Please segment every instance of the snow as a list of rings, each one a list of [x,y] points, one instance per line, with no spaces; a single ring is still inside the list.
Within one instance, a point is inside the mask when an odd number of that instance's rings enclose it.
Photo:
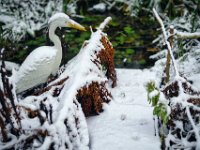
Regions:
[[[35,36],[35,31],[39,31],[42,27],[46,26],[47,20],[48,20],[50,16],[56,12],[61,12],[63,7],[63,1],[61,0],[54,0],[42,1],[34,0],[36,1],[16,0],[0,0],[1,5],[0,6],[0,22],[3,23],[2,27],[4,31],[3,32],[3,38],[9,39],[14,41],[18,41],[22,40],[28,32],[31,36]]]
[[[70,61],[66,67],[67,68],[64,73],[60,76],[61,79],[63,75],[64,77],[69,76],[69,81],[68,79],[67,83],[62,91],[65,91],[60,94],[60,99],[64,99],[63,103],[63,105],[60,105],[62,108],[58,117],[58,120],[63,120],[63,115],[61,114],[66,114],[67,109],[65,109],[65,107],[69,107],[69,102],[65,100],[65,99],[70,100],[68,99],[73,100],[73,99],[76,95],[77,91],[77,89],[79,89],[85,85],[89,84],[93,81],[95,80],[99,82],[101,82],[107,80],[104,75],[99,68],[90,60],[93,60],[95,55],[94,54],[95,49],[97,52],[101,50],[102,46],[103,45],[99,42],[101,39],[103,32],[99,30],[93,34],[92,33],[91,38],[88,42],[89,44],[80,50],[79,54],[74,58]],[[90,74],[89,76],[87,75]]]
[[[19,64],[14,63],[9,61],[5,61],[5,64],[6,70],[12,71],[13,69],[18,70],[19,68]],[[0,67],[2,65],[2,61],[0,61]]]
[[[104,46],[99,42],[101,37],[106,35],[100,30],[92,34],[91,38],[80,51],[80,53],[67,64],[64,72],[60,76],[58,80],[60,80],[67,76],[70,78],[65,83],[64,87],[58,98],[54,98],[47,94],[52,92],[51,90],[44,94],[37,97],[31,96],[19,101],[19,106],[23,106],[35,110],[40,107],[40,102],[44,102],[48,110],[51,103],[53,106],[53,124],[50,125],[47,120],[41,127],[42,129],[48,130],[50,136],[46,136],[44,143],[41,145],[34,139],[34,145],[40,145],[41,149],[47,149],[53,140],[56,145],[62,145],[54,148],[61,149],[65,147],[62,143],[67,142],[71,148],[80,149],[88,149],[87,146],[90,140],[90,149],[95,150],[101,150],[103,145],[105,150],[119,150],[123,149],[130,150],[134,148],[138,150],[149,149],[154,149],[152,150],[160,149],[160,144],[159,137],[155,136],[155,133],[153,117],[153,109],[147,101],[147,94],[145,88],[146,83],[156,78],[156,74],[154,70],[139,70],[117,69],[118,85],[116,88],[110,90],[113,96],[113,100],[108,104],[104,104],[105,111],[98,116],[87,118],[87,125],[81,109],[80,104],[74,105],[77,90],[83,86],[88,84],[94,80],[99,82],[103,82],[107,80],[103,72],[99,69],[97,65],[93,64],[91,60],[95,59],[96,57],[94,53],[100,51]],[[39,122],[36,120],[25,119],[21,122],[24,129],[39,129],[39,125],[31,122]],[[69,126],[71,130],[69,134],[69,137],[64,134],[68,132],[68,130],[63,122],[66,117],[69,122]],[[78,124],[79,128],[77,130],[74,124],[74,120],[73,116],[79,117],[80,121]],[[107,18],[103,24],[101,25],[102,29],[110,18]],[[48,101],[43,101],[46,96],[48,96]],[[78,135],[75,139],[71,138],[74,135]],[[56,79],[52,84],[57,81]],[[90,138],[88,136],[88,130]],[[74,140],[70,142],[71,139]]]
[[[127,150],[138,149],[136,150],[154,149],[152,150],[160,149],[160,144],[159,137],[155,136],[155,133],[153,117],[153,109],[147,100],[147,94],[145,88],[145,84],[151,80],[154,80],[156,77],[156,72],[149,70],[135,70],[121,69],[117,69],[118,85],[117,87],[110,90],[113,96],[113,100],[108,104],[104,104],[105,111],[98,116],[91,117],[87,118],[88,125],[90,137],[90,145],[92,150],[102,150],[102,145],[104,150],[119,150],[123,149]]]
[[[93,10],[98,11],[102,13],[106,11],[106,4],[104,3],[99,3],[95,5],[91,8],[89,8],[89,11]]]
[[[105,26],[113,19],[111,17],[107,17],[104,21],[104,22],[100,24],[99,29],[102,30],[106,27]]]
[[[199,38],[200,36],[200,32],[196,32],[192,33],[185,32],[175,31],[175,36],[176,34],[178,38],[185,39],[183,38],[187,39],[186,38],[188,39],[191,38],[195,39],[193,38]]]

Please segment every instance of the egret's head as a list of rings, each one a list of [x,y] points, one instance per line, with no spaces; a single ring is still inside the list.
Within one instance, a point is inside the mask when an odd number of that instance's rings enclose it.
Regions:
[[[86,29],[81,25],[73,20],[69,18],[69,16],[63,13],[56,13],[56,14],[52,16],[49,20],[48,25],[49,23],[49,26],[53,24],[59,27],[69,27],[84,31],[86,31]]]

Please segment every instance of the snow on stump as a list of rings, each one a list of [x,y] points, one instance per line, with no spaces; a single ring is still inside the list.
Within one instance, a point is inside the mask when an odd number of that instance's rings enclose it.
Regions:
[[[44,88],[35,90],[31,93],[27,91],[25,98],[21,95],[16,96],[14,81],[14,74],[11,78],[7,76],[4,63],[3,62],[1,68],[0,97],[0,149],[64,149],[85,150],[89,149],[89,139],[88,130],[85,117],[91,115],[98,114],[103,111],[103,104],[104,102],[108,103],[112,98],[108,88],[116,86],[116,74],[113,60],[114,50],[105,33],[102,31],[106,25],[111,19],[109,16],[100,26],[98,30],[92,34],[90,39],[84,43],[78,55],[72,59],[69,63],[62,67],[57,79],[47,84]]]

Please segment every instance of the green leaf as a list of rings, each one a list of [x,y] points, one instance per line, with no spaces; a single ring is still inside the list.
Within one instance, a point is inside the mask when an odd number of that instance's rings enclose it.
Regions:
[[[110,22],[110,25],[114,27],[116,27],[120,25],[121,24],[117,21],[112,20],[114,21]]]
[[[118,40],[120,44],[124,44],[126,38],[122,35],[117,37],[116,36],[116,40]]]
[[[142,59],[137,62],[141,65],[145,65],[146,64],[146,60],[144,59]]]
[[[158,115],[160,111],[160,109],[157,105],[155,108],[154,106],[153,115]]]
[[[152,106],[156,106],[158,102],[160,95],[160,94],[155,95],[157,96],[152,97]]]
[[[169,119],[170,118],[166,115],[163,119],[163,123],[166,124],[168,123]]]
[[[155,90],[155,82],[151,81],[152,82],[147,83],[146,88],[147,92],[149,93]]]
[[[124,30],[126,34],[131,35],[129,34],[134,34],[134,33],[133,29],[129,26],[125,26],[127,27],[124,27]]]
[[[126,50],[126,54],[130,55],[134,54],[134,50],[129,48],[127,49]]]

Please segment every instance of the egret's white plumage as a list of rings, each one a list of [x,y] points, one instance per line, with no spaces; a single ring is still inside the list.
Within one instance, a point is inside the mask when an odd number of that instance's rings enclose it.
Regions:
[[[69,18],[70,17],[63,13],[57,13],[50,18],[48,24],[49,22],[49,36],[50,40],[54,43],[54,46],[43,46],[36,49],[32,52],[29,55],[22,64],[19,70],[16,74],[16,92],[19,93],[33,87],[38,85],[47,81],[48,77],[52,74],[55,75],[58,69],[61,62],[62,56],[62,48],[61,43],[58,36],[55,33],[56,28],[59,27],[70,27],[75,28],[81,30],[85,30],[85,28],[79,24]]]

